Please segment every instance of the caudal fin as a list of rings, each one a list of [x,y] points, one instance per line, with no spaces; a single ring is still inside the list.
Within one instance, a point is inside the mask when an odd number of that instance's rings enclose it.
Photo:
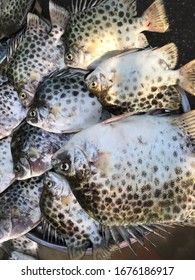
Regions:
[[[180,72],[178,85],[188,92],[192,94],[193,95],[195,95],[195,59],[193,60],[182,67],[178,70]]]
[[[157,32],[162,33],[166,32],[169,27],[169,23],[167,18],[165,8],[163,2],[163,0],[157,0],[152,3],[152,5],[144,12],[143,16],[145,24],[145,30],[153,32]]]

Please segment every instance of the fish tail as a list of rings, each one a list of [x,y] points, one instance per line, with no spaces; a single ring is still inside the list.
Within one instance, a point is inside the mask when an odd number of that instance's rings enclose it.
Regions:
[[[110,247],[104,242],[103,242],[99,244],[93,244],[93,259],[101,260],[104,259],[110,259],[111,257],[111,253],[112,247],[108,248]]]
[[[69,19],[69,15],[68,11],[64,9],[65,8],[59,6],[55,4],[51,1],[49,3],[49,7],[50,17],[52,25],[56,25],[55,24],[59,26],[64,30],[65,30],[66,25]]]
[[[167,31],[169,27],[169,23],[167,18],[165,8],[163,2],[163,0],[155,0],[144,13],[143,16],[145,24],[144,29],[145,30],[153,32],[156,32],[163,33]]]
[[[78,260],[82,259],[85,255],[87,248],[88,246],[89,248],[89,242],[86,242],[86,243],[80,246],[70,245],[69,247],[67,244],[68,253],[71,260]]]
[[[188,63],[182,67],[178,70],[179,74],[179,80],[178,85],[188,92],[192,94],[193,95],[195,95],[195,60],[192,60],[192,61]]]

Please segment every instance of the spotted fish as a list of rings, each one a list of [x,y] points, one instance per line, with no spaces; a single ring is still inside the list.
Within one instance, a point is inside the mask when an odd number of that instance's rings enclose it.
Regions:
[[[9,186],[13,181],[15,176],[13,170],[13,161],[11,151],[11,138],[10,136],[0,140],[0,193],[2,193],[5,189],[9,187]]]
[[[28,180],[15,182],[6,190],[0,194],[0,243],[22,236],[36,226],[37,226],[41,219],[41,213],[39,205],[39,200],[41,195],[42,189],[42,177],[36,177]]]
[[[26,116],[28,111],[21,103],[18,97],[18,94],[14,88],[8,80],[7,76],[3,75],[0,74],[0,139],[10,135],[14,130],[23,120]]]
[[[62,176],[56,173],[52,172],[48,172],[44,179],[44,189],[41,197],[40,204],[41,209],[43,216],[52,227],[56,229],[57,233],[61,235],[65,240],[68,250],[71,259],[79,259],[83,257],[88,247],[92,245],[93,253],[93,258],[97,259],[106,258],[110,258],[109,247],[107,248],[102,237],[100,233],[100,225],[94,220],[83,210],[72,192],[69,184],[67,180]]]
[[[34,127],[26,123],[23,123],[18,130],[13,133],[11,144],[11,150],[12,152],[15,177],[16,179],[21,180],[27,179],[35,176],[39,176],[51,169],[51,158],[53,154],[71,138],[71,134],[56,134],[48,132],[36,127]]]
[[[7,75],[17,91],[22,104],[27,107],[31,105],[34,96],[38,85],[44,77],[56,70],[65,67],[64,60],[64,46],[62,37],[67,19],[67,12],[62,8],[57,6],[50,1],[49,3],[49,7],[51,22],[51,27],[44,21],[36,15],[28,13],[27,20],[27,28],[22,40],[13,55],[9,61]]]
[[[5,37],[9,37],[20,29],[24,24],[26,20],[27,14],[32,8],[34,4],[35,0],[1,0],[0,3],[0,39],[4,38]]]
[[[95,70],[86,77],[86,85],[88,89],[96,95],[101,103],[115,112],[136,112],[162,108],[172,110],[176,110],[180,105],[181,99],[179,94],[173,86],[178,85],[191,94],[195,95],[195,89],[194,85],[195,79],[195,60],[193,60],[178,70],[171,70],[176,66],[178,55],[178,50],[174,43],[170,43],[160,48],[144,50],[135,52],[127,52],[109,59],[100,64]]]
[[[173,116],[163,116],[137,115],[122,119],[115,122],[111,120],[91,127],[78,133],[63,147],[53,156],[53,165],[56,171],[63,174],[71,183],[73,190],[79,187],[82,191],[83,196],[77,196],[78,201],[88,214],[96,220],[106,228],[112,228],[118,226],[122,226],[125,228],[129,226],[143,225],[145,227],[152,224],[181,224],[195,226],[195,155],[195,131],[194,127],[195,119],[195,110],[181,115]]]
[[[85,1],[79,1],[80,6],[77,5],[72,7],[72,15],[68,23],[65,34],[66,42],[66,49],[65,60],[68,66],[85,69],[93,68],[93,63],[98,61],[106,55],[110,55],[110,52],[118,50],[123,50],[146,47],[148,43],[146,38],[142,31],[163,32],[167,30],[169,25],[167,19],[164,7],[162,0],[156,0],[144,13],[141,17],[137,17],[136,6],[136,0],[119,0],[95,1],[95,6],[93,1]]]
[[[38,257],[38,244],[35,242],[31,240],[24,235],[14,239],[11,239],[0,244],[0,247],[5,251],[9,258],[10,259],[21,259],[23,260],[28,258],[29,259],[37,259]]]
[[[27,122],[32,125],[54,133],[65,133],[76,132],[100,121],[105,117],[110,117],[103,109],[102,106],[94,95],[87,90],[84,84],[84,77],[87,72],[76,69],[69,69],[61,72],[56,73],[47,79],[44,80],[38,88],[32,105],[27,116]]]

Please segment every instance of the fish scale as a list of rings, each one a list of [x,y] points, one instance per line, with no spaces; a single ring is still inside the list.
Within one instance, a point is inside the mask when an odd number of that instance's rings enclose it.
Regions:
[[[56,173],[52,172],[48,172],[45,176],[44,181],[44,189],[41,197],[40,204],[41,209],[44,218],[65,240],[68,251],[71,259],[78,259],[82,258],[85,254],[86,250],[92,245],[93,255],[94,259],[110,258],[110,250],[111,246],[108,245],[107,246],[100,233],[100,226],[97,222],[87,215],[87,213],[82,209],[73,193],[72,192],[68,181],[62,176]]]
[[[77,187],[79,181],[79,186],[81,190],[81,196],[76,197],[86,211],[90,215],[100,223],[106,226],[122,226],[150,224],[169,224],[173,223],[194,225],[194,201],[195,197],[194,188],[195,183],[194,172],[195,165],[194,156],[194,124],[195,110],[180,116],[172,116],[162,117],[142,115],[133,116],[114,122],[110,121],[105,124],[99,124],[76,134],[67,145],[54,154],[52,163],[56,171],[64,175],[71,182],[73,189]]]
[[[0,194],[0,243],[12,239],[19,237],[30,231],[32,228],[36,227],[41,220],[41,213],[39,205],[40,196],[42,191],[42,177],[36,177],[28,180],[22,181],[18,181],[14,183],[6,190]]]
[[[8,37],[18,31],[24,24],[26,19],[27,13],[31,10],[33,6],[34,0],[1,0],[0,3],[0,38]]]
[[[163,1],[159,0],[154,1],[152,5],[146,10],[142,17],[136,17],[136,1],[117,0],[109,0],[107,1],[98,1],[95,7],[90,5],[90,3],[86,9],[85,5],[78,10],[78,7],[73,7],[70,15],[70,19],[67,25],[65,33],[66,43],[66,49],[65,60],[67,65],[73,67],[85,69],[94,68],[94,63],[98,63],[102,56],[116,50],[123,50],[146,47],[148,43],[145,35],[141,32],[145,30],[159,32],[165,32],[169,26],[166,16]],[[85,3],[88,1],[80,1]]]
[[[56,134],[42,130],[42,129],[32,126],[26,123],[25,123],[20,126],[20,128],[13,133],[11,144],[11,148],[13,159],[13,169],[15,174],[15,178],[19,180],[23,180],[32,177],[41,175],[52,168],[51,163],[51,156],[63,145],[71,138],[72,134]]]
[[[64,32],[64,27],[68,17],[67,12],[50,1],[49,6],[51,21],[51,27],[41,18],[34,14],[28,13],[27,20],[27,27],[22,40],[8,63],[7,75],[17,91],[22,104],[27,107],[31,105],[34,96],[39,83],[41,82],[43,78],[58,69],[65,67],[64,58],[64,49],[62,36]],[[14,47],[14,42],[12,42],[12,43]]]
[[[0,140],[0,167],[1,165],[0,172],[0,193],[2,193],[5,189],[9,187],[9,186],[12,182],[13,181],[15,176],[13,170],[13,161],[11,151],[11,140],[12,138],[10,136]]]
[[[95,94],[102,105],[117,114],[124,112],[144,112],[155,109],[162,109],[177,110],[181,103],[181,97],[175,86],[179,86],[193,95],[195,94],[194,82],[195,72],[195,60],[191,61],[179,69],[173,70],[177,62],[178,52],[176,45],[174,43],[170,43],[160,48],[148,49],[137,51],[131,51],[115,56],[104,61],[96,67],[97,68],[88,75],[85,80],[88,90]]]
[[[18,93],[17,92],[12,85],[8,80],[7,76],[3,75],[0,74],[0,139],[1,139],[7,136],[11,135],[14,130],[23,120],[26,116],[28,111],[27,109],[23,107],[18,97]]]
[[[99,122],[109,116],[109,115],[102,107],[96,97],[87,90],[84,84],[84,77],[87,72],[76,69],[68,69],[56,73],[44,80],[38,88],[32,105],[27,116],[27,122],[32,125],[54,133],[70,133],[79,131],[91,125]]]

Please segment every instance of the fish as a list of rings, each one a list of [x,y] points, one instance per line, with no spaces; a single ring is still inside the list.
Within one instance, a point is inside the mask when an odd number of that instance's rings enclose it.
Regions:
[[[8,240],[0,244],[0,247],[5,251],[9,258],[10,259],[16,259],[16,255],[17,257],[17,259],[24,259],[28,258],[37,259],[38,257],[38,247],[39,247],[37,243],[31,240],[24,235],[17,238]]]
[[[10,81],[13,85],[18,93],[19,98],[24,107],[29,107],[31,104],[39,83],[48,75],[54,71],[65,67],[64,58],[64,45],[62,36],[64,32],[64,27],[68,19],[67,12],[61,7],[59,7],[51,1],[49,3],[49,9],[51,21],[51,26],[45,21],[37,15],[30,13],[27,16],[27,27],[22,39],[17,48],[9,60],[8,65],[7,74]],[[14,47],[14,39],[12,44]]]
[[[195,139],[195,110],[184,114],[163,116],[141,115],[136,115],[116,120],[111,119],[93,126],[75,134],[69,142],[53,155],[52,164],[55,171],[66,177],[70,181],[73,192],[79,189],[82,196],[75,196],[85,211],[105,228],[105,232],[116,232],[115,228],[118,226],[123,228],[122,233],[130,227],[141,226],[148,229],[152,225],[182,225],[195,226]]]
[[[0,139],[1,139],[10,135],[11,135],[18,125],[23,121],[26,116],[28,111],[21,103],[18,97],[18,93],[17,92],[9,81],[6,75],[4,74],[0,74],[0,101],[1,99],[0,106]]]
[[[12,251],[10,257],[7,259],[12,260],[37,260],[37,258],[31,256],[20,252],[18,251]]]
[[[63,145],[71,138],[72,134],[56,134],[48,132],[36,127],[34,127],[24,122],[20,127],[20,128],[15,131],[12,136],[11,146],[11,150],[13,159],[13,170],[15,175],[15,179],[20,180],[28,179],[28,178],[40,176],[52,168],[51,163],[51,156]]]
[[[136,0],[126,0],[88,1],[84,0],[79,2],[79,5],[72,2],[72,6],[70,10],[70,19],[67,24],[65,32],[65,50],[65,61],[68,66],[71,67],[86,69],[93,69],[95,64],[102,60],[106,56],[112,56],[112,52],[121,50],[121,51],[139,48],[145,48],[148,44],[147,38],[141,31],[161,32],[163,33],[168,30],[169,25],[164,6],[163,1],[159,0],[154,1],[150,7],[145,11],[141,17],[137,17],[136,4]]]
[[[100,233],[100,225],[85,212],[80,205],[74,195],[71,189],[68,181],[62,175],[49,171],[45,176],[43,180],[44,187],[43,192],[41,196],[40,203],[41,210],[43,217],[57,232],[65,240],[69,255],[71,259],[79,259],[83,258],[87,249],[90,245],[92,246],[93,256],[94,259],[101,259],[110,258],[110,252],[109,247],[104,244],[104,241]]]
[[[33,9],[35,1],[33,0],[1,0],[0,3],[0,39],[8,37],[20,30],[25,24],[27,13]]]
[[[116,115],[119,109],[119,113],[132,112],[142,112],[157,109],[162,109],[177,110],[181,103],[181,97],[175,86],[179,86],[190,94],[195,95],[195,89],[194,85],[195,77],[195,59],[189,62],[179,69],[173,70],[176,65],[178,56],[178,49],[174,43],[169,43],[160,48],[151,48],[139,51],[132,51],[124,53],[108,59],[103,62],[93,71],[86,77],[85,81],[87,89],[96,95],[101,104],[113,111]]]
[[[39,202],[43,186],[42,181],[42,177],[35,177],[30,179],[22,181],[17,181],[13,183],[10,187],[0,194],[0,243],[13,239],[17,238],[25,234],[35,227],[40,223],[41,219],[41,213],[39,205]]]
[[[13,171],[13,161],[11,151],[11,141],[12,137],[10,136],[0,140],[0,167],[1,165],[0,172],[0,194],[14,182],[15,175]]]
[[[95,96],[86,89],[84,83],[84,77],[87,72],[77,69],[70,69],[70,68],[55,73],[43,81],[37,89],[33,103],[31,106],[26,119],[29,124],[43,129],[50,132],[57,133],[68,133],[77,132],[89,126],[99,122],[111,116],[104,111],[102,106]]]

